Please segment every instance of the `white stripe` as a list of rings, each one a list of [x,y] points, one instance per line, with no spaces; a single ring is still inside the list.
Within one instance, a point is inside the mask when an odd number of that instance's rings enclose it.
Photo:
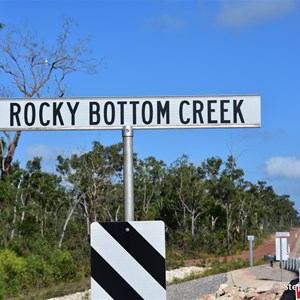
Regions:
[[[162,221],[131,221],[133,222],[129,222],[131,226],[135,228],[135,230],[139,232],[156,250],[157,251],[165,258],[165,229],[164,222]]]
[[[91,299],[96,300],[113,300],[113,298],[97,283],[92,277],[91,282]]]
[[[91,245],[115,270],[134,290],[144,299],[154,300],[166,299],[166,290],[143,268],[121,245],[98,223],[92,223],[91,228]],[[110,276],[107,274],[103,274],[103,276]],[[123,234],[126,234],[125,230]]]

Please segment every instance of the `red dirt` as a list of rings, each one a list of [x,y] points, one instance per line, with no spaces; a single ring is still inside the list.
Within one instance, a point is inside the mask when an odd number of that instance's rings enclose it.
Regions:
[[[254,247],[253,254],[253,258],[256,259],[262,258],[267,254],[275,255],[275,239],[276,237],[277,236],[273,235],[261,245],[255,248]],[[296,249],[295,248],[297,240],[298,239],[300,238],[300,229],[298,228],[291,228],[290,232],[290,236],[287,241],[290,246],[290,253],[294,253]],[[247,251],[242,251],[242,253],[238,255],[228,256],[226,257],[212,258],[209,260],[216,260],[223,261],[225,258],[227,261],[237,259],[239,258],[245,260],[249,259],[249,250],[245,250]],[[186,260],[185,262],[185,266],[193,266],[202,261],[201,259],[196,259],[194,260]],[[254,239],[253,246],[255,247],[255,241]]]

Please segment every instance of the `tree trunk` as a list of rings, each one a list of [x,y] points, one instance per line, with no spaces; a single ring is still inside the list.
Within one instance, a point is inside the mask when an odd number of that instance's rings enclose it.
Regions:
[[[230,235],[231,221],[230,215],[229,211],[230,209],[228,206],[226,209],[227,226],[227,249],[228,255],[231,255]]]
[[[8,175],[10,170],[12,161],[21,135],[21,131],[16,131],[16,132],[13,139],[9,144],[7,153],[4,159],[4,161],[2,165],[1,176],[2,178]]]
[[[62,244],[65,234],[68,224],[72,216],[76,206],[78,203],[78,201],[76,201],[74,205],[69,209],[68,215],[65,221],[61,235],[58,245],[59,248],[61,248]]]
[[[17,213],[18,197],[21,186],[21,184],[23,180],[21,178],[18,184],[17,191],[15,198],[15,203],[13,211],[13,215],[12,228],[10,240],[13,240],[15,234],[15,230],[17,218]]]
[[[84,204],[83,202],[86,218],[87,233],[88,237],[90,237],[90,221],[87,205],[85,198],[84,200]]]
[[[115,214],[115,222],[119,221],[118,220],[118,216],[120,208],[120,206],[118,206],[118,207]]]
[[[17,205],[16,203],[13,210],[13,214],[12,229],[10,239],[10,241],[13,240],[15,232],[16,221],[17,215]]]
[[[194,242],[195,232],[195,213],[193,210],[192,214],[191,218],[192,216],[191,229],[192,239]]]
[[[214,218],[214,216],[212,216],[211,219],[211,230],[214,231],[215,229],[216,223],[219,217]]]

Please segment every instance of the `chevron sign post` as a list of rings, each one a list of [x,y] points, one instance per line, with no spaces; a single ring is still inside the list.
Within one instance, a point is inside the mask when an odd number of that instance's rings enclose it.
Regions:
[[[165,230],[163,221],[129,221],[131,222],[92,223],[91,228],[91,294],[93,300],[113,299],[118,300],[135,300],[139,299],[158,300],[166,300],[165,255]]]

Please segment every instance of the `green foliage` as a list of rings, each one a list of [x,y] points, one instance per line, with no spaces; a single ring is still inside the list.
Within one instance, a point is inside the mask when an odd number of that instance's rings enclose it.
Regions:
[[[135,186],[135,200],[137,204],[136,206],[137,208],[135,214],[137,220],[151,220],[158,219],[160,216],[159,210],[160,210],[162,202],[161,191],[162,187],[162,183],[165,177],[166,173],[166,166],[164,162],[156,160],[154,157],[148,157],[143,160],[136,160],[135,163],[134,184]]]
[[[38,235],[34,234],[31,235],[33,236],[29,236],[26,240],[22,238],[18,237],[14,238],[9,244],[9,248],[19,255],[22,256],[28,257],[31,255],[35,255],[39,256],[45,260],[47,260],[52,250],[52,247],[50,243],[47,239],[39,237]]]
[[[0,300],[5,299],[6,295],[7,295],[5,282],[4,279],[4,275],[2,271],[0,269],[0,299],[2,299]]]
[[[7,249],[5,249],[0,251],[0,294],[5,295],[12,295],[17,296],[26,286],[27,281],[26,270],[26,263],[25,259],[21,257],[17,257],[15,253]]]
[[[77,279],[77,269],[72,256],[69,251],[65,250],[57,249],[52,252],[44,253],[45,259],[38,255],[31,255],[23,257],[18,256],[14,251],[7,249],[0,250],[0,299],[6,299],[7,297],[16,296],[26,293],[28,290],[32,290],[36,291],[54,284],[60,284],[64,282],[70,282],[75,279]]]
[[[230,261],[225,260],[223,261],[215,260],[211,263],[211,267],[205,271],[203,275],[206,276],[215,274],[224,273],[232,270],[244,268],[249,266],[249,261],[247,260],[238,259],[234,260],[230,260]]]
[[[28,276],[28,285],[36,289],[40,289],[40,288],[48,286],[51,282],[51,275],[52,271],[50,267],[44,260],[44,259],[37,255],[30,255],[26,260],[26,272]]]
[[[184,258],[182,250],[178,249],[180,248],[172,247],[167,247],[166,256],[166,269],[169,270],[175,269],[180,267],[184,266]]]
[[[73,280],[76,276],[76,268],[72,257],[68,251],[59,249],[57,249],[51,254],[50,259],[50,263],[52,268],[53,276],[56,282],[67,282]]]

